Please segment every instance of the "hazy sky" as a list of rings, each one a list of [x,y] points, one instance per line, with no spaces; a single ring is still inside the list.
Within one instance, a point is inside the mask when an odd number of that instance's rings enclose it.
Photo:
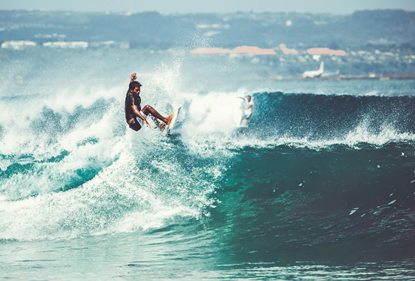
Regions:
[[[349,14],[357,10],[372,9],[396,9],[415,10],[415,0],[284,0],[286,1],[277,0],[171,0],[65,0],[60,1],[54,0],[0,0],[0,10],[20,9],[29,10],[68,10],[77,11],[124,12],[129,11],[133,13],[147,11],[157,11],[161,13],[194,13],[231,12],[244,11],[263,12],[267,11],[274,12],[297,12]]]

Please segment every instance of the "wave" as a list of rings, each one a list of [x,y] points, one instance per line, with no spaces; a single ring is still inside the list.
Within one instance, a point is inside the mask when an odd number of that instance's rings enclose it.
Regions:
[[[358,127],[366,129],[374,134],[378,134],[386,129],[392,129],[399,133],[405,133],[412,134],[415,123],[414,108],[415,99],[411,97],[367,97],[345,96],[328,96],[297,94],[269,93],[254,95],[258,110],[252,123],[253,125],[264,129],[268,131],[277,131],[281,134],[289,133],[293,136],[326,139],[347,136],[350,132],[355,131]]]
[[[245,88],[231,93],[217,91],[203,93],[185,92],[163,85],[161,80],[155,79],[152,83],[160,85],[146,95],[147,102],[165,114],[179,104],[184,104],[175,135],[169,138],[154,130],[143,129],[138,134],[128,129],[124,121],[123,104],[125,92],[124,87],[80,89],[71,93],[66,91],[43,95],[19,96],[3,96],[0,111],[0,197],[2,218],[0,219],[1,239],[15,239],[22,240],[67,238],[117,232],[125,232],[158,228],[180,220],[199,220],[209,217],[222,198],[221,188],[240,173],[234,170],[235,164],[247,161],[246,154],[266,155],[269,151],[291,155],[295,158],[280,161],[291,161],[305,152],[309,155],[324,152],[337,154],[341,146],[353,155],[353,150],[379,151],[390,145],[395,149],[404,145],[411,146],[414,140],[414,98],[407,96],[386,97],[374,96],[333,96],[306,94],[252,93],[255,104],[254,114],[247,130],[241,133],[236,130],[240,120],[242,103],[238,98],[249,93]],[[267,168],[253,160],[251,169],[259,172],[264,179],[268,177]],[[21,111],[22,101],[30,104],[27,110]],[[171,88],[170,100],[161,93]],[[298,201],[308,202],[306,197],[299,196]],[[292,172],[292,182],[299,178]],[[237,189],[243,193],[251,189]],[[285,193],[272,191],[280,196]],[[266,189],[271,191],[272,183]]]
[[[380,148],[367,148],[360,150],[342,147],[325,151],[318,151],[306,148],[300,149],[285,146],[266,150],[255,150],[248,148],[241,152],[223,176],[217,196],[220,200],[217,207],[211,211],[216,228],[225,233],[232,233],[222,243],[230,246],[224,255],[232,253],[236,257],[236,261],[259,261],[267,262],[286,260],[293,262],[297,260],[321,260],[335,262],[366,260],[389,260],[413,257],[409,249],[413,246],[415,220],[412,207],[414,200],[413,188],[415,184],[413,144],[399,144],[391,143]]]

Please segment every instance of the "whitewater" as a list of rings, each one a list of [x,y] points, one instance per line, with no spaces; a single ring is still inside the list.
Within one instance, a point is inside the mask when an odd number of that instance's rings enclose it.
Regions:
[[[14,280],[218,280],[240,279],[263,280],[410,280],[414,277],[415,214],[413,209],[415,197],[415,83],[411,81],[263,81],[247,74],[255,71],[249,63],[228,62],[219,65],[208,58],[195,59],[183,53],[172,54],[142,53],[132,50],[107,50],[62,50],[2,51],[0,105],[0,277]],[[130,76],[132,72],[137,72],[141,87],[142,105],[150,104],[165,116],[183,103],[176,130],[170,137],[148,127],[136,132],[129,129],[124,119],[124,101]],[[253,95],[254,113],[247,130],[237,130],[243,106],[239,97]]]

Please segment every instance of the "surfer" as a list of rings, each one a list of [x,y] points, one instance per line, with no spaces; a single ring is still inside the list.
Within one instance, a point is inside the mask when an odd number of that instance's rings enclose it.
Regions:
[[[126,120],[130,128],[138,132],[144,124],[150,128],[152,128],[146,119],[149,113],[150,114],[163,122],[162,126],[168,125],[173,117],[173,114],[167,117],[164,117],[152,107],[149,105],[144,106],[141,110],[141,99],[140,94],[141,84],[137,81],[135,81],[137,77],[136,73],[132,73],[130,79],[129,89],[126,95],[125,104],[125,114]]]
[[[252,115],[252,110],[253,104],[254,104],[251,96],[249,95],[245,98],[239,97],[242,99],[246,102],[246,106],[243,110],[242,117],[240,121],[240,125],[242,125],[242,124],[245,119],[245,126],[247,126],[250,119]]]

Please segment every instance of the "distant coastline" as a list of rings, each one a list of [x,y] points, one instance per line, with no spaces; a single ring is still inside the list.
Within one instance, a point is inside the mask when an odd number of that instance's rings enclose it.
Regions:
[[[196,62],[202,64],[207,61],[222,64],[232,64],[250,66],[252,79],[294,80],[303,78],[305,73],[312,73],[315,78],[305,78],[310,80],[393,79],[415,79],[415,12],[400,10],[372,10],[358,11],[350,15],[283,13],[246,13],[208,14],[172,14],[166,15],[155,12],[132,13],[94,13],[31,11],[10,11],[0,10],[0,58],[12,60],[19,56],[19,52],[37,52],[44,53],[65,52],[118,52],[134,55],[139,54],[157,59],[174,55],[184,55]],[[324,71],[317,75],[319,66],[324,61]],[[237,73],[245,78],[245,73]]]

